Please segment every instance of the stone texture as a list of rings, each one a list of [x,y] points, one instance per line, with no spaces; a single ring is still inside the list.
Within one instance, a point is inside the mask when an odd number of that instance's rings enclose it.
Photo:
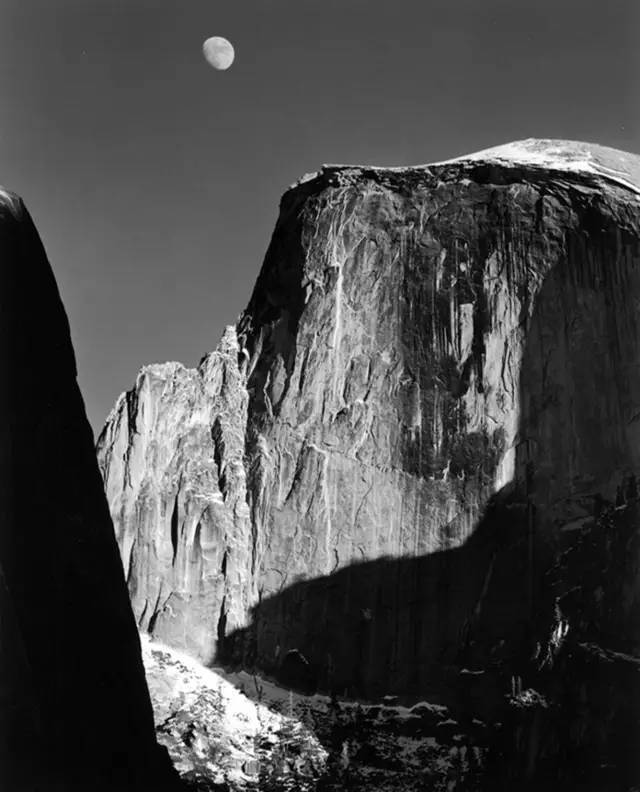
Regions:
[[[101,465],[138,625],[173,645],[187,649],[202,659],[213,660],[219,637],[245,625],[255,586],[247,567],[254,541],[247,500],[246,477],[243,461],[248,397],[238,363],[239,349],[234,329],[228,328],[217,350],[205,357],[196,371],[176,363],[148,366],[141,370],[134,390],[120,397],[99,440]]]
[[[173,774],[167,756],[155,741],[152,711],[145,680],[138,635],[128,600],[123,571],[94,452],[92,436],[76,381],[76,371],[68,323],[46,255],[31,219],[20,198],[0,190],[0,354],[4,372],[0,387],[0,768],[0,788],[14,792],[85,790],[173,789]]]
[[[134,389],[120,398],[99,441],[99,456],[138,623],[153,634],[202,658],[243,662],[308,685],[371,698],[389,693],[454,698],[463,690],[479,709],[494,707],[511,680],[538,668],[559,626],[547,571],[640,467],[639,272],[640,170],[637,157],[601,147],[553,141],[525,141],[446,163],[398,170],[329,165],[295,185],[282,199],[280,216],[253,295],[236,328],[227,330],[220,347],[192,371],[173,364],[143,368]],[[459,675],[464,666],[486,674],[478,691]],[[620,570],[632,602],[638,589],[633,569]],[[302,658],[290,672],[292,651]]]

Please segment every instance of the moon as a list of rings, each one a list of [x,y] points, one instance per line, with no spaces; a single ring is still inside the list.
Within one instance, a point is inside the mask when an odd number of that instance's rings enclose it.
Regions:
[[[231,43],[224,37],[215,36],[206,39],[202,47],[204,56],[208,63],[217,70],[227,70],[232,64],[235,57],[234,49]]]

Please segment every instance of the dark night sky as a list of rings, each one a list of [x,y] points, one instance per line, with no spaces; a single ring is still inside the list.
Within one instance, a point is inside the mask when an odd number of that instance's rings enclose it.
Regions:
[[[640,152],[639,64],[635,53],[640,12],[638,0],[261,0],[0,0],[0,183],[24,196],[45,241],[70,319],[83,392],[94,429],[98,430],[118,393],[131,385],[141,364],[172,359],[191,365],[216,344],[224,324],[231,323],[246,303],[274,225],[280,195],[291,181],[329,161],[391,165],[416,164],[451,157],[523,137],[557,137],[592,141]],[[236,47],[236,63],[228,72],[214,72],[201,57],[201,42],[209,35],[226,35]]]

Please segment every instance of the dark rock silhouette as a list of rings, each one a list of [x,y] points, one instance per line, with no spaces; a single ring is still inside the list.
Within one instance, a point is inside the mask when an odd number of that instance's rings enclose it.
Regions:
[[[124,576],[93,447],[93,440],[76,380],[76,370],[68,323],[46,255],[28,212],[19,198],[2,190],[0,194],[0,359],[4,368],[0,389],[0,676],[0,788],[9,792],[165,790],[174,788],[174,772],[163,749],[156,744],[152,714],[141,658],[139,640],[127,595]]]

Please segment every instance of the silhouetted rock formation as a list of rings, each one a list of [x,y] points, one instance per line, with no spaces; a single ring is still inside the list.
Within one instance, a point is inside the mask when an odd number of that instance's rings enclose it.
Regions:
[[[575,722],[565,715],[566,701],[621,693],[621,678],[633,681],[638,644],[615,647],[618,627],[638,635],[637,566],[586,554],[604,590],[613,578],[624,594],[587,624],[557,591],[567,579],[550,577],[560,556],[594,533],[638,492],[632,474],[640,469],[640,335],[638,331],[640,170],[637,157],[596,146],[549,141],[525,141],[446,163],[398,170],[328,165],[284,194],[278,223],[248,309],[195,371],[173,363],[143,369],[133,390],[119,398],[99,442],[99,456],[138,624],[158,637],[206,660],[252,663],[295,684],[371,698],[390,693],[446,699],[512,724],[521,742],[496,749],[506,775],[534,779],[548,756],[550,781],[561,783],[559,751],[583,749],[626,781],[637,771],[608,758],[620,724],[595,736],[593,714]],[[584,663],[620,668],[599,691],[579,686]],[[566,733],[554,732],[537,710],[557,710]],[[577,687],[557,687],[558,668],[575,669]],[[619,722],[637,739],[639,721],[625,712]],[[576,599],[592,600],[578,574]]]
[[[0,786],[6,792],[162,790],[172,788],[174,774],[165,752],[157,746],[137,631],[127,596],[127,590],[82,399],[76,383],[76,371],[68,323],[49,264],[35,228],[20,198],[0,191],[0,356],[3,366],[0,401]]]

